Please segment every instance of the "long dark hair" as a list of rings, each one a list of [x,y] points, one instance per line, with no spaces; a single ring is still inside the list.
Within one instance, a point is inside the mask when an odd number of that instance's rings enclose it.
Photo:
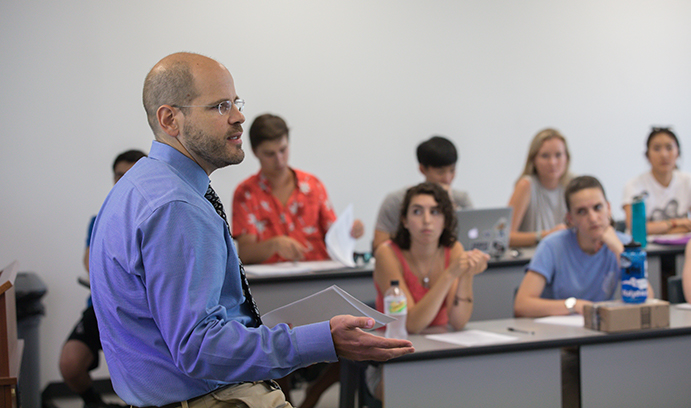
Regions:
[[[456,219],[449,193],[436,183],[424,182],[408,189],[399,212],[399,222],[397,231],[392,241],[402,249],[406,250],[410,249],[411,241],[410,232],[404,227],[403,222],[407,215],[407,212],[413,197],[419,195],[429,195],[433,197],[437,203],[444,217],[444,228],[439,239],[439,246],[450,247],[456,242]]]

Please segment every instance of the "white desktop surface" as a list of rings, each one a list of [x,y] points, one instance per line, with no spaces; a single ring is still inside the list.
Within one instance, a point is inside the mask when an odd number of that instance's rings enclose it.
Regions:
[[[384,363],[384,393],[387,406],[449,406],[450,401],[459,401],[454,406],[474,407],[495,406],[528,407],[561,406],[561,380],[560,351],[562,347],[576,346],[580,349],[581,407],[634,406],[662,406],[667,407],[688,406],[691,396],[687,373],[691,364],[691,354],[688,346],[691,342],[691,312],[671,306],[671,328],[615,334],[607,334],[583,328],[535,323],[530,319],[504,319],[469,323],[466,328],[515,335],[519,340],[501,345],[467,347],[433,341],[422,335],[414,335],[409,337],[416,349],[416,353]],[[535,333],[523,334],[508,331],[508,326]]]

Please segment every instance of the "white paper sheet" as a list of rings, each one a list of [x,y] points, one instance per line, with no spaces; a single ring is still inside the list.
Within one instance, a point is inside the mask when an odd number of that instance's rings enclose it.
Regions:
[[[262,315],[263,324],[269,327],[273,327],[277,324],[282,323],[290,324],[294,327],[328,320],[337,315],[347,314],[355,316],[361,316],[372,317],[375,321],[375,329],[396,320],[369,307],[352,296],[334,284],[333,286],[302,299]]]
[[[462,330],[462,331],[440,334],[427,335],[426,338],[433,340],[462,345],[467,347],[489,345],[510,342],[518,340],[517,337],[479,330]]]
[[[691,310],[691,304],[687,303],[683,303],[679,304],[675,304],[674,306],[679,309],[686,310]]]
[[[574,314],[575,315],[561,316],[550,316],[539,318],[534,319],[535,324],[536,323],[551,324],[578,327],[584,327],[584,318],[582,315]]]
[[[337,260],[349,267],[356,267],[353,257],[356,241],[350,234],[354,222],[353,205],[349,204],[343,212],[329,229],[325,237],[327,251],[332,259]]]
[[[326,261],[291,262],[273,263],[275,264],[263,264],[245,265],[244,267],[247,274],[255,276],[262,276],[285,275],[297,274],[309,272],[334,270],[346,267],[341,262],[332,260]]]

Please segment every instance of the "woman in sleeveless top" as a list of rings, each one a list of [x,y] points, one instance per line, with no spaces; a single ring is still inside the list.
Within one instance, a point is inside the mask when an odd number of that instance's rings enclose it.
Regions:
[[[473,277],[486,269],[489,256],[477,250],[466,252],[455,237],[456,221],[449,195],[440,185],[425,182],[407,190],[400,212],[398,229],[393,239],[380,244],[375,253],[376,261],[373,277],[377,293],[377,309],[383,313],[383,295],[389,288],[392,280],[398,280],[400,287],[407,299],[407,311],[406,328],[409,333],[417,333],[430,326],[445,326],[450,324],[455,331],[461,329],[469,320],[473,307],[473,296],[472,291]],[[366,381],[370,392],[378,399],[382,399],[381,367],[369,366],[366,371]]]
[[[523,173],[516,184],[508,205],[513,208],[513,213],[510,237],[510,246],[514,247],[535,246],[543,238],[551,233],[566,228],[564,221],[566,214],[566,207],[564,197],[564,188],[573,176],[568,171],[570,156],[566,140],[556,129],[546,129],[539,132],[532,140]]]
[[[398,280],[401,289],[407,298],[407,329],[409,333],[418,333],[429,326],[450,324],[455,330],[461,329],[468,321],[472,312],[472,287],[473,277],[487,268],[488,255],[476,250],[466,252],[455,236],[455,219],[448,193],[438,185],[426,182],[408,189],[402,205],[398,230],[392,241],[388,241],[377,249],[374,281],[377,292],[377,309],[383,312],[383,295],[390,286],[391,280]]]

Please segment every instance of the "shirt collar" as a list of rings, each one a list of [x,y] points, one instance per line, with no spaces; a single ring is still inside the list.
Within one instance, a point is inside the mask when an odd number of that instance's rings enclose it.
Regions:
[[[260,168],[257,174],[259,187],[264,191],[268,193],[272,193],[272,189],[269,182],[267,177],[262,173]],[[298,191],[300,184],[304,179],[304,174],[301,172],[296,170],[289,166],[289,170],[295,175],[295,186]]]
[[[166,163],[171,166],[176,173],[184,180],[191,185],[194,190],[198,192],[203,196],[206,192],[210,183],[210,179],[204,170],[195,162],[174,148],[166,144],[153,140],[149,155],[149,158]]]

